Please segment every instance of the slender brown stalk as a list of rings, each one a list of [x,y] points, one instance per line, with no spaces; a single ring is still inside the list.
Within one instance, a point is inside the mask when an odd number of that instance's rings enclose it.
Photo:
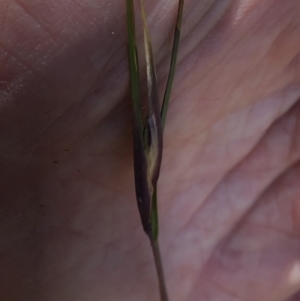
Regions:
[[[161,301],[167,301],[169,300],[168,296],[167,291],[164,274],[162,262],[160,252],[159,245],[157,240],[153,241],[151,241],[151,245],[155,262],[156,264],[156,269],[159,282],[160,295]]]

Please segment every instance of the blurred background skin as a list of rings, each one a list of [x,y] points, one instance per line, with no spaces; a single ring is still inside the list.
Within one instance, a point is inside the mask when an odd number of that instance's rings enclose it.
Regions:
[[[0,278],[0,300],[15,301],[130,301],[158,301],[157,281],[149,244],[141,228],[134,193],[132,165],[131,114],[127,61],[125,1],[107,0],[0,0]],[[300,300],[300,221],[300,81],[300,0],[186,0],[178,67],[166,126],[163,165],[159,184],[160,238],[170,301],[296,301]],[[155,52],[161,91],[165,83],[178,1],[154,0],[146,3]]]

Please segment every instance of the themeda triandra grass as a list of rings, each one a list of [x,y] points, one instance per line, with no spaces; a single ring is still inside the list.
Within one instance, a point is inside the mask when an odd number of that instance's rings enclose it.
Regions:
[[[165,125],[168,106],[176,67],[176,63],[180,37],[180,32],[183,10],[184,0],[179,0],[178,11],[173,43],[172,53],[168,79],[162,104],[159,100],[157,84],[156,71],[153,54],[150,35],[147,25],[144,0],[140,0],[141,14],[143,25],[148,92],[146,117],[143,119],[142,108],[142,103],[140,91],[140,82],[138,56],[138,51],[136,43],[134,5],[132,0],[126,0],[127,12],[128,47],[129,69],[130,74],[131,94],[133,109],[133,134],[135,186],[137,201],[143,227],[145,232],[150,240],[158,276],[161,301],[168,301],[168,296],[164,276],[158,241],[158,219],[157,196],[157,186],[162,158],[163,144],[163,130]]]

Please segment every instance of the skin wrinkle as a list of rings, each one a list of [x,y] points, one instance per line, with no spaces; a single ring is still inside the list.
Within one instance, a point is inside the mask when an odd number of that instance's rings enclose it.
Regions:
[[[19,7],[23,9],[26,14],[34,20],[39,27],[41,26],[43,30],[47,33],[54,43],[56,40],[55,33],[54,33],[46,27],[40,22],[39,21],[22,2],[18,0],[13,0]]]
[[[246,16],[248,11],[257,3],[255,0],[247,0],[240,3],[242,4],[238,7],[236,11],[235,22],[237,22],[241,19],[242,19]]]
[[[286,172],[286,170],[290,168],[290,166],[293,166],[299,159],[300,154],[291,162],[289,162],[289,166],[282,169],[282,168],[273,176],[271,178],[268,182],[266,186],[268,187],[281,175]],[[190,218],[188,223],[183,226],[180,232],[185,231],[186,228],[189,227],[193,220],[197,215],[197,214],[205,205],[208,201],[210,199],[211,195],[210,195],[204,200],[206,201],[202,202],[200,207],[196,210],[194,215]],[[256,199],[261,195],[266,188],[264,186],[263,190],[260,191],[255,198]],[[236,222],[228,231],[231,231],[239,220],[243,218],[244,215],[238,219]],[[252,207],[255,202],[252,202],[252,204],[250,208],[249,206],[248,211]],[[254,149],[258,147],[256,145],[256,147]],[[234,170],[235,168],[231,169]],[[176,237],[178,235],[177,233]],[[216,187],[215,190],[217,189]]]
[[[277,36],[275,40],[272,43],[272,45],[276,45],[279,44],[280,40],[280,39],[286,32],[290,32],[292,31],[291,27],[297,28],[300,27],[296,25],[294,26],[293,27],[294,20],[290,20],[292,21],[287,22],[285,26],[280,32]],[[291,61],[293,61],[299,54],[299,49],[297,52],[292,54],[291,57],[289,57],[287,58],[289,62],[288,61],[287,66],[289,66]],[[287,50],[290,50],[284,48],[284,51],[286,55]],[[291,13],[290,10],[287,14],[288,15],[292,14]],[[274,60],[278,60],[278,57],[275,57]],[[271,52],[271,47],[270,50]],[[279,47],[280,49],[280,46]]]
[[[214,185],[206,192],[206,196],[209,197],[209,196],[222,180],[226,175],[229,171],[224,170],[226,171],[221,173],[223,174],[218,175]],[[176,191],[172,193],[171,198],[173,200],[178,192],[176,192]],[[269,126],[267,126],[267,130],[263,131],[265,132],[271,127],[273,122],[272,123],[271,121]],[[188,185],[186,189],[184,189],[185,191],[188,190],[191,185]],[[261,137],[257,139],[255,140],[258,141],[262,139],[262,137]],[[277,118],[277,116],[274,116],[274,120],[278,119]],[[167,211],[171,209],[171,206],[169,206]],[[201,153],[203,153],[204,146],[202,149]],[[203,142],[204,145],[207,144],[207,140],[204,144]],[[186,183],[190,182],[187,179]],[[232,163],[234,164],[237,162],[235,161]],[[287,110],[288,109],[284,110],[287,111]],[[164,225],[163,229],[165,227]],[[256,141],[254,144],[255,145]],[[164,183],[163,186],[165,185]],[[193,178],[192,176],[191,178]]]
[[[78,30],[76,33],[78,35],[80,35],[81,39],[86,39],[86,35],[82,35],[82,32],[81,34]],[[78,10],[79,9],[81,8],[79,7],[76,8],[76,9],[72,11],[71,15],[74,15]],[[62,32],[65,30],[61,29],[61,34],[60,34],[53,32],[53,35],[62,35]],[[64,28],[66,28],[67,24],[69,24],[67,21],[66,24],[65,23]],[[42,27],[48,27],[50,26],[45,26],[45,25]],[[31,13],[31,15],[34,15],[34,13]],[[68,18],[71,19],[71,17]],[[38,20],[38,18],[35,19]]]
[[[217,0],[212,0],[214,1],[206,1],[201,10],[201,14],[202,14],[200,19],[202,20],[205,19],[205,18],[209,12],[215,5]],[[192,13],[196,10],[197,12],[196,7],[201,4],[199,3],[195,4],[197,5],[191,6],[189,10],[185,10],[185,17],[187,21],[188,19],[190,23],[191,21],[189,20],[193,20],[192,15],[193,15]],[[190,31],[196,27],[198,23],[197,21],[194,26],[187,28],[187,25],[183,24],[182,27],[185,31]]]
[[[214,285],[217,289],[221,290],[223,293],[235,298],[236,300],[245,301],[249,301],[249,299],[242,298],[242,297],[226,288],[222,286],[215,281],[211,281],[210,283]]]
[[[42,136],[43,136],[43,135],[42,134]]]
[[[277,229],[273,226],[262,225],[261,222],[253,221],[246,222],[246,220],[250,218],[261,205],[262,207],[262,202],[266,196],[268,199],[268,193],[269,195],[272,187],[273,186],[279,187],[278,186],[278,182],[279,180],[279,185],[283,185],[283,183],[280,183],[281,178],[283,178],[285,174],[289,172],[291,168],[297,168],[292,166],[300,166],[299,164],[299,160],[294,163],[293,165],[287,167],[285,172],[280,175],[270,186],[265,189],[265,191],[259,199],[258,202],[254,202],[254,204],[251,209],[248,210],[242,219],[238,222],[236,226],[231,232],[224,240],[227,241],[231,241],[238,233],[241,229],[243,224],[247,226],[248,225],[254,224],[258,226],[262,226],[268,228],[273,229],[284,235],[285,233],[286,237],[290,237],[291,239],[295,240],[299,239],[297,234],[293,234],[290,232],[294,229],[288,230],[290,231],[286,230],[279,229],[277,224]],[[284,211],[279,208],[278,209],[279,213]],[[279,205],[278,201],[275,203]],[[224,248],[225,246],[221,247]]]
[[[60,31],[53,31],[53,33],[50,29],[52,24],[43,24],[42,20],[35,16],[35,14],[28,8],[26,8],[26,2],[25,4],[20,0],[14,0],[15,2],[25,10],[27,14],[31,16],[36,22],[38,24],[44,28],[46,32],[48,32],[53,37],[53,41],[61,40],[60,39],[55,37],[57,36],[61,36],[64,31],[72,18],[78,11],[82,11],[86,13],[86,10],[76,2],[72,0],[72,3],[77,4],[75,9],[69,14],[67,19],[65,18],[60,19],[57,23],[60,23],[60,21],[64,21],[64,25]],[[82,37],[80,38],[85,38],[85,36],[80,34],[80,32],[75,33],[78,34]],[[39,3],[37,2],[29,4],[33,7],[35,6],[33,5]]]
[[[122,61],[124,61],[125,56],[120,58],[116,64],[112,67],[108,68],[109,65],[116,55],[117,54],[122,51],[123,53],[123,49],[118,49],[117,51],[113,53],[111,58],[107,60],[108,61],[104,64],[103,69],[105,70],[104,74],[102,74],[98,77],[96,79],[90,88],[86,93],[86,95],[82,100],[82,102],[89,97],[92,92],[98,91],[96,90],[101,90],[101,87],[99,86],[99,82],[100,84],[106,76],[107,78],[109,74],[114,71],[115,67],[115,65],[119,65]]]
[[[253,114],[254,109],[256,104],[253,105],[253,106],[249,108],[247,115],[245,119],[245,122],[241,132],[241,136],[240,134],[241,137],[244,136],[245,133],[247,129],[247,127],[250,121],[251,121],[250,116],[254,115]],[[278,117],[281,114],[277,114]],[[276,118],[275,119],[276,121]]]
[[[230,299],[225,299],[225,301],[246,301],[246,299],[242,299],[236,294],[222,287],[216,282],[210,281],[209,283],[206,279],[205,274],[203,277],[202,273],[200,277],[199,275],[199,280],[203,283],[211,287],[212,286],[217,289],[222,292],[226,295],[230,297]],[[199,301],[198,296],[195,296],[195,299],[193,293],[192,293],[188,296],[187,301]],[[207,294],[208,295],[205,295],[206,298],[210,298],[211,296]],[[219,300],[221,301],[221,300],[223,301],[223,299]],[[231,298],[234,297],[234,299]],[[211,300],[209,299],[208,299],[206,300]]]
[[[13,21],[15,22],[10,25],[11,26],[6,27],[6,30],[13,28],[16,24],[20,23],[20,21],[22,21],[26,18],[26,14],[25,16],[23,16]]]
[[[109,108],[110,109],[105,111],[105,114],[102,115],[101,118],[99,117],[100,122],[101,120],[100,124],[99,121],[94,121],[94,123],[93,127],[89,127],[84,133],[82,133],[81,137],[79,137],[77,144],[79,144],[79,142],[81,142],[93,132],[97,127],[101,127],[107,120],[109,118],[114,115],[116,111],[118,111],[120,107],[123,107],[122,101],[121,103],[117,103],[113,106]],[[53,123],[52,127],[53,126],[57,123]],[[72,148],[74,149],[74,145]],[[51,128],[47,129],[50,130],[50,129]]]
[[[275,62],[283,60],[281,59],[282,55],[280,55],[280,51],[285,53],[285,55],[290,52],[289,41],[284,40],[283,36],[287,35],[285,34],[287,33],[295,31],[297,27],[292,25],[292,21],[286,25],[286,26],[277,36],[272,43],[275,48],[274,52],[271,47],[268,54]],[[291,57],[288,56],[286,65],[289,66],[292,61],[299,55],[299,51],[297,52],[292,54]],[[289,45],[287,46],[282,50],[281,51],[282,45],[282,43],[287,44]],[[280,48],[279,50],[277,49],[276,48]]]
[[[203,282],[207,281],[209,283],[214,283],[216,282],[212,279],[205,277],[205,272],[203,272],[201,276],[199,278],[199,282],[201,282],[203,286]],[[254,274],[254,271],[259,269],[259,266],[265,265],[262,257],[260,257],[260,261],[256,263],[256,269],[253,269],[253,273],[251,278],[253,279],[257,276],[255,272]],[[286,299],[286,297],[290,296],[295,290],[294,289],[291,293],[285,294],[285,298],[282,294],[281,295],[280,299],[279,296],[275,294],[273,294],[273,298],[275,296],[278,298],[274,299],[267,299],[270,300],[274,300],[279,301],[283,300],[282,298]],[[243,294],[245,299],[245,296],[249,296],[250,295],[253,288],[251,288],[251,282],[248,283],[250,284],[247,290],[244,288],[245,293]],[[240,296],[240,293],[236,295],[240,297],[240,298],[236,300],[243,300],[242,296]],[[282,285],[282,279],[279,284]],[[230,291],[231,290],[227,288],[226,290]],[[265,300],[265,298],[263,299],[258,299],[261,300]],[[225,286],[223,285],[221,286],[225,288]],[[219,284],[221,285],[220,282]],[[190,300],[189,298],[188,300]]]
[[[258,141],[262,139],[262,138],[265,134],[270,128],[272,126],[273,122],[276,122],[279,117],[284,114],[289,110],[290,110],[291,106],[294,106],[296,101],[299,97],[295,97],[295,101],[292,102],[291,105],[286,108],[280,112],[281,110],[282,105],[281,104],[280,108],[278,112],[267,125],[265,129],[261,132],[261,136],[256,138],[256,141]],[[208,129],[204,129],[204,131],[200,132],[200,135],[205,135],[205,139],[200,143],[204,146],[200,148],[200,152],[198,156],[200,159],[203,154],[203,150],[204,152],[205,145],[207,145],[209,141],[209,134],[211,130],[211,128],[213,124],[206,128]],[[185,144],[188,141],[195,143],[195,139],[199,136],[198,132],[197,134],[192,134],[184,140]],[[258,102],[255,103],[248,106],[249,108],[248,112],[250,113],[253,108],[254,110],[254,106],[256,106]],[[221,121],[223,119],[218,119],[214,122],[215,124]],[[172,145],[169,147],[173,148],[177,146],[176,145]],[[165,160],[169,160],[167,155]],[[237,112],[239,111],[232,113],[233,114],[239,113]],[[246,120],[244,125],[246,126]],[[284,100],[282,100],[282,104]],[[251,152],[251,151],[252,150],[248,151]]]
[[[255,228],[261,228],[265,230],[266,229],[274,232],[281,236],[282,236],[291,240],[295,242],[299,243],[299,239],[298,235],[296,235],[290,232],[291,231],[286,231],[275,227],[273,226],[269,226],[265,224],[260,224],[256,222],[244,222],[243,226],[255,226]],[[254,211],[256,206],[259,206],[259,201],[255,203],[254,209]],[[250,215],[252,210],[251,210],[247,213]],[[246,214],[245,219],[248,217]],[[272,183],[270,186],[271,187]]]
[[[64,117],[66,113],[69,111],[70,111],[71,108],[70,107],[67,111],[67,112],[66,111],[63,115]],[[53,122],[52,124],[56,123],[57,121],[58,120],[61,118],[58,118],[58,119],[54,121]],[[76,103],[72,105],[72,107],[76,105]],[[98,78],[98,80],[99,80],[99,79]],[[92,88],[91,87],[91,89],[92,89]],[[83,100],[84,100],[84,99],[83,98]],[[51,128],[51,125],[50,126]],[[42,135],[43,135],[43,134],[42,133]]]
[[[41,133],[40,137],[46,136],[47,133],[61,120],[63,120],[66,115],[72,111],[76,107],[86,100],[88,96],[86,96],[73,104],[61,115],[56,118],[44,131],[44,132]],[[103,117],[105,121],[105,116],[109,116],[110,112],[111,112],[116,108],[117,104],[115,104],[115,106],[110,108],[107,112],[105,112],[104,116],[99,117],[99,119],[103,119]],[[88,134],[85,133],[83,137],[84,137]],[[89,131],[91,130],[90,128]],[[92,129],[93,131],[93,128]]]
[[[231,235],[234,236],[236,235]],[[232,234],[233,234],[233,233],[232,232]],[[221,253],[222,253],[222,252],[221,251]],[[277,299],[276,298],[276,300],[277,300]],[[278,298],[278,300],[279,300],[279,299]],[[281,299],[280,298],[280,300],[281,300]]]
[[[300,53],[298,53],[288,64],[285,71],[292,71],[292,73],[294,77],[295,78],[299,80],[300,80],[299,71],[298,72],[300,57]]]
[[[117,192],[121,195],[122,193],[122,189],[119,187],[115,187],[117,186],[113,183],[106,183],[103,179],[101,182],[101,180],[97,178],[97,180],[92,180],[92,176],[93,178],[94,174],[88,171],[88,167],[87,169],[86,167],[84,171],[82,171],[81,168],[77,171],[81,174],[79,175],[83,175],[84,172],[85,174],[85,179],[89,180],[91,184],[95,184],[96,186],[100,186],[103,188],[110,188],[112,191]],[[105,156],[104,155],[102,156],[98,156],[94,159],[101,159],[105,160]],[[119,161],[122,158],[119,156],[117,154],[115,161],[117,161],[118,159],[118,157],[120,157]],[[116,170],[116,172],[120,172],[120,169],[115,168]],[[128,169],[127,165],[126,168],[127,169]],[[131,160],[131,157],[130,158]]]
[[[289,171],[293,166],[298,165],[300,161],[300,157],[295,159],[294,159],[274,180],[273,182],[268,185],[265,189],[265,191],[268,191],[270,188],[274,183],[275,182],[281,177]],[[263,191],[262,195],[264,193]],[[254,204],[258,205],[255,203],[254,203]],[[253,208],[255,208],[254,206]]]
[[[245,68],[246,71],[241,75],[238,81],[232,89],[232,92],[229,93],[229,95],[233,94],[233,91],[236,90],[237,87],[240,86],[242,87],[241,83],[242,83],[244,78],[248,73],[252,73],[253,70],[254,72],[255,67],[256,67],[258,66],[254,66],[253,68],[250,67],[254,65],[252,61],[250,65]],[[237,103],[233,103],[232,105],[231,103],[231,107],[235,107],[233,106],[238,104]],[[243,89],[246,90],[246,88]],[[273,41],[272,44],[274,43]]]
[[[200,40],[196,46],[194,46],[197,50],[197,45],[199,45],[200,50],[203,49],[203,51],[199,53],[198,51],[197,56],[197,58],[193,64],[193,67],[197,66],[200,61],[203,60],[204,53],[205,51],[205,47],[206,43],[214,32],[219,30],[219,28],[216,29],[216,27],[219,23],[220,22],[216,22],[204,37],[204,38]],[[234,45],[224,56],[216,62],[213,63],[212,67],[210,66],[209,70],[200,77],[202,78],[197,78],[197,82],[191,82],[192,87],[193,86],[199,82],[200,82],[205,78],[207,78],[209,74],[213,71],[214,68],[221,65],[220,62],[224,62],[223,59],[234,47]],[[192,60],[189,58],[194,51],[195,53],[195,51],[194,47],[189,52],[185,54],[183,58],[179,58],[178,63],[178,69],[180,69],[180,65],[186,64],[188,59],[188,61]],[[190,69],[185,69],[185,72],[181,71],[181,74],[185,77],[190,73],[192,68],[188,68]]]
[[[288,158],[293,157],[293,153],[295,152],[294,150],[296,149],[297,151],[296,143],[298,142],[299,144],[299,142],[295,140],[298,138],[294,139],[292,139],[290,146],[290,148],[288,152]],[[292,130],[291,135],[291,137],[296,137],[298,136],[296,135],[300,128],[300,122],[299,118],[295,118],[296,120],[295,125]],[[300,100],[299,101],[300,103]]]
[[[112,55],[112,58],[106,62],[103,68],[105,71],[105,73],[99,77],[97,77],[97,78],[88,91],[87,93],[86,91],[86,96],[79,102],[82,103],[94,93],[93,89],[94,91],[95,89],[97,94],[97,90],[101,90],[101,87],[99,87],[99,83],[103,81],[103,79],[109,75],[109,73],[111,73],[115,67],[107,68],[110,62],[110,60],[113,60],[114,56],[120,51],[120,48],[117,52]],[[124,58],[123,56],[119,61],[118,63],[125,59]],[[98,88],[96,90],[96,86]]]
[[[235,237],[237,233],[237,232],[241,232],[241,227],[243,227],[242,223],[240,222],[241,225],[239,226],[237,225],[235,229],[228,237],[223,240],[228,241],[229,241]],[[254,210],[257,210],[262,201],[264,196],[263,195],[259,202],[258,206],[255,207],[257,208],[252,208],[251,212],[248,213],[249,217],[251,214],[252,213],[256,211]],[[292,239],[296,244],[298,241],[297,237],[289,237],[289,235],[283,235],[283,239],[284,238]],[[225,244],[224,246],[224,242],[222,242],[223,246],[220,248],[223,248],[223,251],[226,246]],[[222,254],[222,249],[219,250],[220,254]],[[248,225],[245,222],[244,226]],[[255,230],[255,233],[257,233],[257,230]],[[272,184],[275,185],[276,185],[276,183]],[[283,233],[284,232],[280,233],[283,234]],[[263,261],[262,264],[264,264]],[[252,276],[255,277],[255,275]],[[299,167],[299,162],[298,165]],[[280,299],[275,299],[278,300]]]
[[[219,117],[214,119],[215,122],[215,120],[218,121],[222,119],[221,113],[222,111],[222,106],[219,111],[220,113],[219,114],[220,116]],[[180,96],[180,95],[184,93],[180,93],[178,97],[177,95],[176,99],[181,97]],[[235,111],[231,112],[227,112],[228,114],[231,113],[235,113]],[[246,74],[249,72],[247,71],[244,73]],[[243,108],[240,108],[237,110],[241,110]],[[234,91],[234,88],[231,90]],[[236,86],[238,86],[237,84]]]
[[[255,36],[255,32],[257,32],[252,27],[248,27],[250,28],[238,39],[230,49],[225,52],[219,61],[214,64],[212,68],[208,68],[210,69],[199,79],[198,77],[197,82],[201,82],[205,77],[206,79],[211,72],[212,72],[214,68],[220,65],[221,65],[220,62],[224,62],[225,65],[226,63],[226,61],[224,61],[224,58],[228,58],[227,60],[229,61],[228,55],[234,48],[235,50],[235,46],[239,44],[243,44],[242,41],[247,39],[247,36],[250,34],[250,36],[251,36]],[[265,16],[266,15],[262,14],[259,19],[260,20],[256,20],[256,24],[260,24],[263,19]],[[198,56],[198,58],[196,62],[194,63],[197,65],[201,58],[201,56]],[[261,33],[261,28],[260,27],[256,30]],[[253,31],[253,34],[251,35],[250,32],[251,31]],[[195,85],[197,83],[192,83],[192,85]],[[203,43],[205,43],[205,39],[204,38]],[[189,53],[188,55],[185,57],[188,57]],[[215,28],[212,29],[215,30]],[[200,43],[202,42],[201,40]]]
[[[202,265],[198,267],[199,272],[203,267],[209,260],[209,258],[200,264]],[[198,280],[195,280],[195,281],[193,285],[191,285],[191,290],[192,292],[192,287],[196,287],[197,285]],[[235,225],[231,228],[228,228],[228,233],[232,231],[234,231]],[[243,220],[244,216],[245,215],[243,215],[239,221],[238,220],[237,224],[238,226],[239,222]],[[218,242],[211,248],[216,249],[218,245]],[[178,234],[177,232],[176,238],[178,236],[181,234],[180,232],[179,235]],[[271,182],[269,185],[270,185],[273,183]],[[245,214],[246,215],[247,215],[247,211]],[[227,234],[222,234],[225,235],[229,235]],[[213,250],[210,252],[213,253]],[[187,300],[189,300],[188,298]],[[255,205],[255,202],[254,203]],[[199,209],[198,210],[199,212]]]
[[[105,140],[111,142],[109,143],[114,143],[115,146],[113,150],[110,149],[109,146],[104,146],[96,148],[96,146],[92,147],[93,150],[83,151],[82,155],[86,156],[103,157],[106,155],[112,154],[120,156],[124,156],[125,155],[128,159],[132,160],[131,151],[130,149],[131,145],[129,146],[130,142],[128,142],[130,139],[132,134],[128,128],[121,139],[116,142],[108,139],[111,139],[110,135],[107,136],[102,133],[102,129],[108,129],[112,126],[109,118],[116,119],[120,111],[124,110],[124,103],[118,103],[116,107],[108,114],[104,120],[101,120],[99,125],[92,130],[90,136],[98,137],[100,135],[105,137]]]

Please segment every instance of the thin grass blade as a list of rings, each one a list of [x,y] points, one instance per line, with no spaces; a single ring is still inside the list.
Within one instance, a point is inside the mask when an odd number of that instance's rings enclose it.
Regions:
[[[162,106],[161,115],[162,128],[164,129],[170,97],[173,83],[176,69],[176,65],[178,53],[180,37],[180,33],[182,20],[183,12],[184,0],[179,0],[178,10],[176,24],[174,35],[172,51],[171,59],[168,78],[165,92]]]

